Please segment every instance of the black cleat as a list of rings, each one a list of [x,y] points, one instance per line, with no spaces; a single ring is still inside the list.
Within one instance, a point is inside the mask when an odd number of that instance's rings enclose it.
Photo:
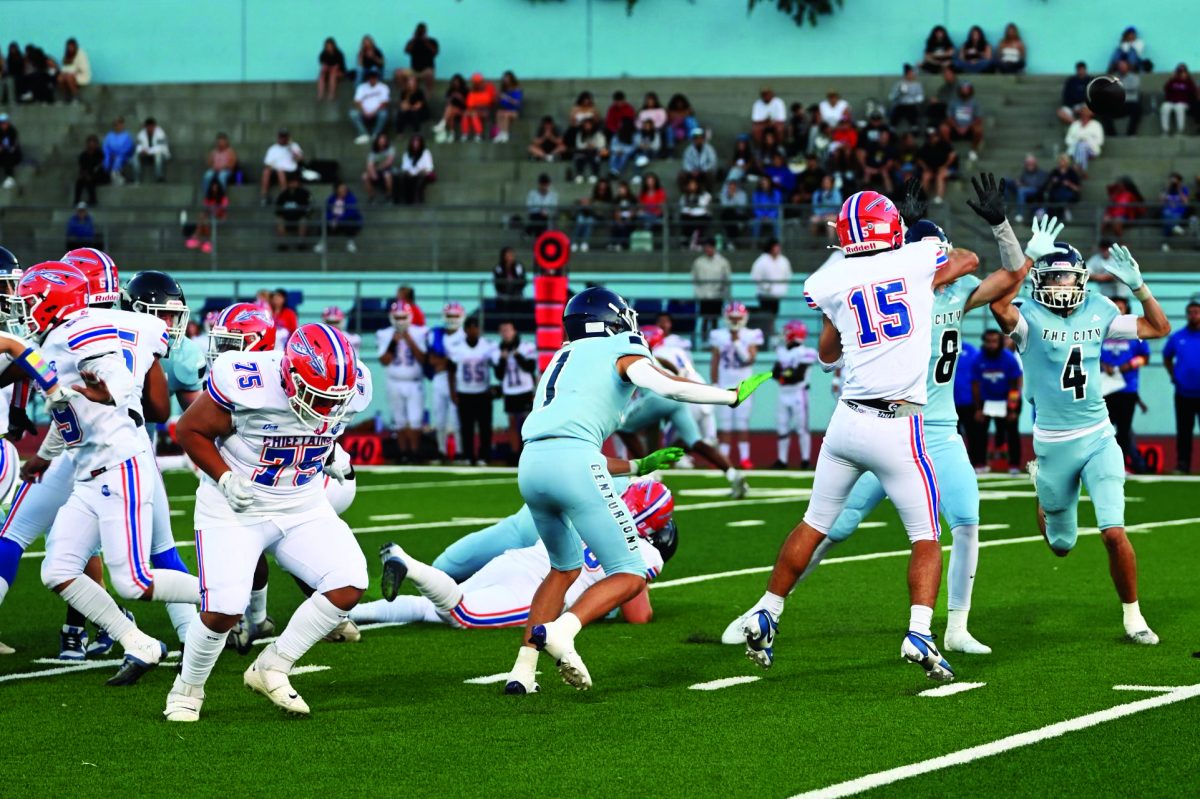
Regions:
[[[381,578],[381,592],[384,599],[388,601],[393,601],[399,593],[400,588],[408,573],[408,568],[403,559],[394,556],[388,558],[384,563]]]
[[[162,658],[166,658],[167,650],[166,645],[161,642],[157,642],[160,648],[160,654],[159,659],[152,662],[137,657],[127,652],[122,664],[114,676],[105,682],[107,686],[127,686],[135,684],[143,675],[157,666]]]

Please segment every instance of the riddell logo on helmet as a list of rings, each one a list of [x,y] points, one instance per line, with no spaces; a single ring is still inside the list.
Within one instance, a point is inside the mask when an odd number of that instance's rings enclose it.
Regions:
[[[875,242],[870,241],[866,242],[846,244],[842,249],[844,253],[849,254],[876,250],[881,249],[882,242]]]

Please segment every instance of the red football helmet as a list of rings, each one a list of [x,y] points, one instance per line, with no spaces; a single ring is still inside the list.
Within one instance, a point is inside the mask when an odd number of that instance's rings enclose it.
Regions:
[[[447,333],[453,333],[458,331],[462,326],[466,315],[464,307],[459,302],[449,302],[444,305],[443,310],[443,325]]]
[[[669,489],[661,482],[646,479],[632,482],[623,494],[622,499],[633,516],[640,535],[647,538],[664,527],[670,522],[674,507],[673,497]]]
[[[343,310],[336,306],[329,306],[322,311],[321,319],[325,323],[340,329],[340,325],[344,323],[345,319],[345,314]]]
[[[88,281],[88,305],[94,306],[101,305],[105,306],[118,302],[121,296],[117,267],[113,259],[101,250],[94,248],[86,247],[71,250],[62,257],[61,261],[79,268],[85,275]]]
[[[18,287],[20,302],[12,311],[21,317],[8,320],[10,329],[16,329],[40,342],[51,330],[59,325],[70,315],[87,308],[88,302],[88,279],[81,270],[67,263],[56,261],[42,262],[25,271]]]
[[[748,311],[745,305],[740,302],[733,301],[727,304],[724,309],[723,314],[728,327],[733,330],[744,328],[748,320]]]
[[[807,325],[803,322],[798,320],[794,320],[786,323],[783,328],[784,337],[787,343],[803,343],[807,337]]]
[[[357,359],[353,348],[343,332],[327,324],[309,324],[301,325],[288,339],[282,362],[284,388],[291,408],[303,424],[335,424],[346,414],[349,401],[355,394]]]
[[[648,325],[644,326],[640,326],[639,330],[645,339],[649,349],[653,350],[662,344],[665,338],[663,330],[658,325]]]
[[[389,316],[394,327],[398,329],[402,329],[407,327],[412,323],[413,315],[413,309],[411,305],[404,301],[400,300],[392,303],[389,309]]]
[[[271,315],[254,304],[242,302],[229,306],[217,314],[209,332],[208,345],[208,356],[210,361],[222,352],[233,351],[267,351],[275,349],[276,331]]]
[[[900,214],[895,205],[885,196],[873,191],[861,191],[852,195],[844,202],[836,224],[836,231],[841,249],[847,255],[899,249],[904,241]]]

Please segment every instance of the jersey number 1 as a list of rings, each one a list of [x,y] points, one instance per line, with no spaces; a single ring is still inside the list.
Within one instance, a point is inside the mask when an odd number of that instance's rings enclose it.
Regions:
[[[858,340],[860,347],[869,347],[877,344],[883,339],[892,340],[906,338],[912,333],[912,323],[910,309],[903,297],[906,292],[906,286],[903,279],[874,283],[869,289],[860,285],[849,294],[848,302],[855,314],[858,324]]]
[[[1073,399],[1077,401],[1085,398],[1088,376],[1082,365],[1082,347],[1077,345],[1072,347],[1064,366],[1061,377],[1061,390],[1073,392]]]

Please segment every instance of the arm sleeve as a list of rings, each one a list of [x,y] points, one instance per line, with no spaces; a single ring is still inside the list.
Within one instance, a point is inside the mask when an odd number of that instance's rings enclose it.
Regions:
[[[135,400],[140,404],[140,397],[136,396],[134,377],[125,364],[122,356],[115,353],[105,353],[80,361],[80,369],[94,373],[104,381],[115,405],[122,406],[129,404]]]
[[[62,452],[65,448],[65,443],[57,425],[51,425],[38,450],[37,455],[46,460],[51,460]]]
[[[1138,323],[1138,316],[1133,314],[1125,314],[1123,315],[1117,315],[1110,324],[1107,333],[1107,338],[1120,339],[1139,339],[1137,331]]]
[[[649,359],[642,359],[630,365],[626,372],[628,379],[635,385],[670,399],[699,404],[731,405],[737,400],[737,392],[712,386],[673,379],[652,365]]]
[[[1000,251],[1000,259],[1002,268],[1010,272],[1014,272],[1020,270],[1024,263],[1025,257],[1015,232],[1007,219],[999,225],[993,226],[992,230]]]

